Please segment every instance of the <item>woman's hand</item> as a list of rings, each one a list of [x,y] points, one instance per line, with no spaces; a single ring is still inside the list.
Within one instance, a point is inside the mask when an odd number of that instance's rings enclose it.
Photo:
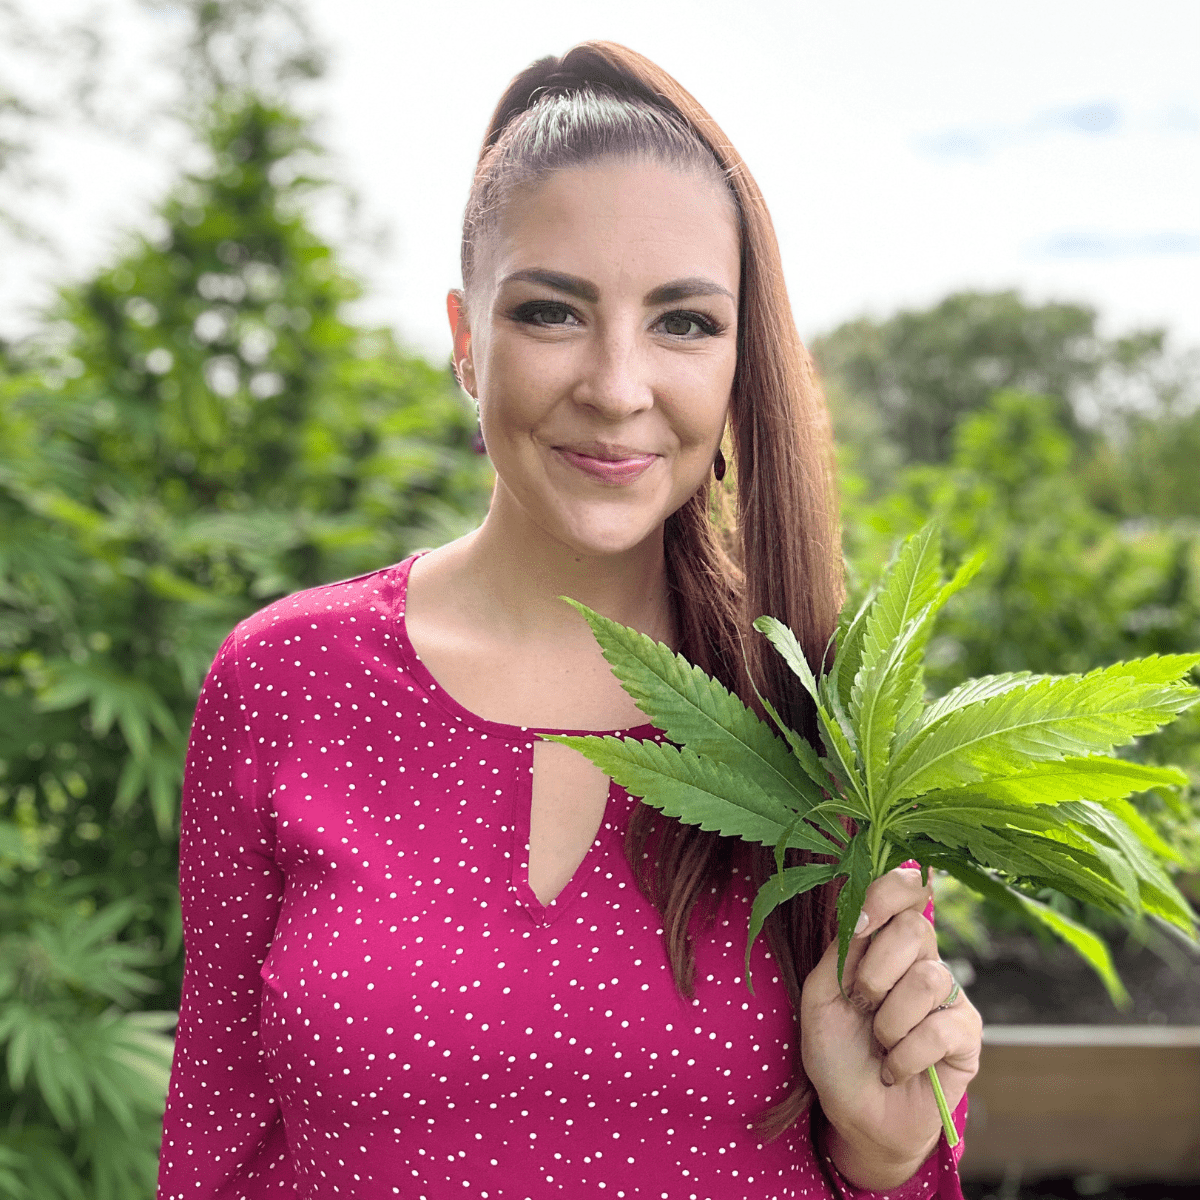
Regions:
[[[801,1009],[802,1061],[830,1125],[827,1150],[841,1174],[855,1186],[873,1189],[893,1188],[913,1175],[935,1146],[942,1126],[926,1068],[935,1063],[950,1109],[954,1110],[978,1068],[983,1021],[961,991],[948,1008],[939,1008],[954,993],[955,981],[939,958],[933,926],[923,915],[931,896],[916,869],[900,868],[874,882],[867,891],[859,932],[852,939],[844,968],[844,997],[837,981],[837,944],[835,939],[804,984]]]

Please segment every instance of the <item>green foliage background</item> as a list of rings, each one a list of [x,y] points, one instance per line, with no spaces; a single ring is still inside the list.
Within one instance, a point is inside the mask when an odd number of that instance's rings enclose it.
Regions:
[[[160,232],[135,238],[116,263],[64,294],[38,340],[9,350],[0,364],[0,932],[0,1040],[7,1049],[7,1070],[0,1075],[0,1196],[132,1199],[152,1195],[161,1112],[182,963],[175,847],[182,758],[198,687],[220,642],[238,619],[289,591],[371,570],[472,528],[485,506],[491,470],[470,448],[475,424],[450,375],[403,351],[388,331],[360,328],[342,314],[358,288],[303,215],[316,149],[295,113],[252,96],[215,103],[202,126],[210,166],[184,179],[163,208]]]
[[[491,471],[470,449],[475,424],[449,374],[406,352],[389,331],[365,328],[346,315],[359,287],[306,216],[325,161],[278,81],[314,75],[320,66],[293,9],[264,0],[189,3],[194,23],[190,120],[207,161],[175,186],[152,230],[132,237],[107,268],[65,290],[33,339],[0,348],[0,1039],[0,1199],[134,1200],[151,1195],[181,964],[175,845],[182,754],[199,684],[222,638],[241,617],[288,591],[374,569],[470,529],[484,512]],[[1200,647],[1200,422],[1194,362],[1175,355],[1160,330],[1101,338],[1095,312],[1079,304],[1031,305],[1014,293],[953,295],[931,309],[848,323],[815,342],[839,431],[846,550],[859,579],[875,575],[898,538],[939,516],[951,553],[988,549],[983,577],[944,614],[930,686],[939,693],[967,676],[1014,669],[1067,673],[1124,658]],[[1144,797],[1146,811],[1200,870],[1195,800]],[[1137,748],[1144,759],[1183,762],[1200,780],[1200,723],[1193,717]],[[993,915],[945,906],[943,924],[978,942]],[[273,64],[261,36],[227,37],[243,16],[275,18]],[[215,32],[238,52],[220,60]]]

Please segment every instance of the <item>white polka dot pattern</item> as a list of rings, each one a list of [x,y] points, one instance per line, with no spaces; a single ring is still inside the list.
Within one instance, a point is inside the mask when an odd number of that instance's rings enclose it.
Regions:
[[[729,1200],[739,1198],[866,1196],[818,1167],[806,1121],[772,1143],[757,1137],[749,1123],[788,1087],[794,1029],[789,1003],[764,949],[756,947],[756,997],[740,981],[749,894],[736,886],[713,923],[697,930],[696,998],[687,1002],[673,988],[657,913],[638,891],[623,853],[623,837],[634,800],[614,784],[596,841],[560,897],[541,906],[526,879],[534,731],[480,720],[442,692],[416,656],[404,630],[403,605],[409,563],[288,597],[243,622],[224,644],[203,687],[193,727],[185,782],[181,867],[187,957],[183,1000],[161,1157],[159,1200],[301,1197],[521,1200],[595,1197]],[[890,1198],[960,1197],[955,1160],[944,1144],[919,1173]]]

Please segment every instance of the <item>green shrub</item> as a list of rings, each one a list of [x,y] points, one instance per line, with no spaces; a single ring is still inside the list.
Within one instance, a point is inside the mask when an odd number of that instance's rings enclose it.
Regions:
[[[301,121],[286,109],[251,98],[217,104],[205,133],[211,164],[183,180],[162,208],[160,227],[87,282],[64,292],[41,337],[0,363],[0,861],[8,883],[0,915],[0,1037],[7,1045],[7,1079],[0,1094],[0,1192],[15,1196],[149,1197],[170,1045],[164,1011],[175,1008],[182,963],[175,844],[183,752],[199,685],[220,642],[239,618],[289,591],[377,568],[475,526],[486,503],[490,466],[470,449],[475,423],[449,375],[402,351],[388,331],[359,328],[342,314],[358,288],[303,216],[317,155]]]

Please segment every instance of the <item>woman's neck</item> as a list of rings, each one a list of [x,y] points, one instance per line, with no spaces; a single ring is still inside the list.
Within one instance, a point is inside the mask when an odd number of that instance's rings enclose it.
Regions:
[[[577,613],[558,597],[567,596],[604,615],[672,645],[676,640],[661,528],[637,546],[615,554],[583,555],[527,521],[494,518],[492,512],[482,526],[470,535],[431,553],[419,573],[444,604],[451,604],[456,618],[509,643],[590,642],[592,635]]]

